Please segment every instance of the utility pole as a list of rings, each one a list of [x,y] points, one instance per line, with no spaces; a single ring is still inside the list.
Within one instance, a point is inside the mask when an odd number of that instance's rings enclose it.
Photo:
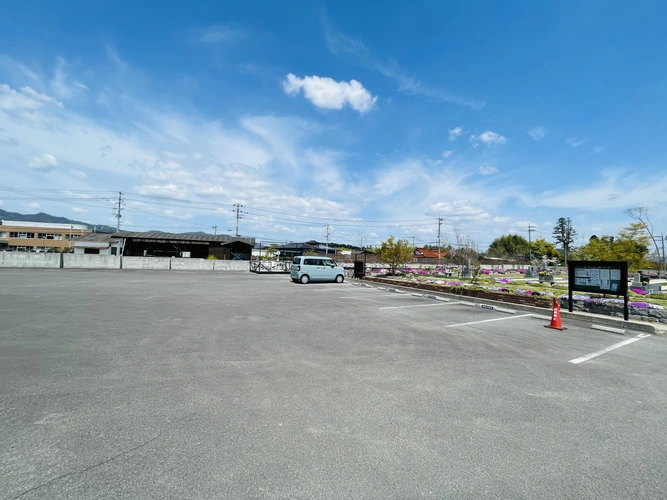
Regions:
[[[237,204],[232,205],[236,207],[235,211],[236,213],[236,237],[239,237],[239,230],[238,230],[240,214],[241,214],[240,208],[244,206],[239,203],[235,203]]]
[[[328,251],[328,247],[330,232],[330,227],[328,223],[326,226],[326,243],[325,250],[327,257],[329,253]]]
[[[536,230],[536,227],[530,224],[528,225],[529,239],[529,265],[532,266],[532,244],[531,233]]]
[[[443,218],[439,216],[438,221],[438,242],[437,240],[438,246],[438,266],[440,266],[441,256],[441,226],[443,222]]]
[[[412,238],[413,242],[413,247],[415,247],[415,236],[410,236],[407,238]]]
[[[118,195],[117,210],[115,216],[117,219],[117,223],[116,232],[118,232],[120,227],[121,213],[121,211],[123,203],[122,198],[122,192],[119,192]]]
[[[214,229],[214,236],[217,235],[217,228],[218,226],[216,225],[212,225],[214,226],[210,226]]]
[[[661,234],[662,246],[662,268],[663,274],[665,271],[665,238],[663,234]]]

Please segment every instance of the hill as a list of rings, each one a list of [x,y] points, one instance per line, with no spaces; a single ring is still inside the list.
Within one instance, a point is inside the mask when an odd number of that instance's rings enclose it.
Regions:
[[[0,220],[7,220],[31,222],[58,223],[65,224],[81,224],[86,226],[91,229],[95,228],[99,232],[105,232],[112,233],[116,231],[115,227],[104,225],[95,225],[85,222],[69,219],[65,217],[54,216],[46,213],[41,212],[34,214],[22,214],[14,212],[8,212],[0,209]]]

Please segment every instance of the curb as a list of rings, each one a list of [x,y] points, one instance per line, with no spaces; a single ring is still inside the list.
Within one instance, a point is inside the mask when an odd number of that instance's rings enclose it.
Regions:
[[[637,331],[662,336],[667,336],[667,330],[663,324],[657,325],[650,323],[641,323],[633,320],[627,321],[610,316],[606,317],[595,316],[585,313],[576,311],[571,313],[568,311],[561,311],[561,317],[581,324],[582,327],[586,327],[593,328],[592,324],[596,324],[599,331],[603,328],[612,328],[618,331],[608,330],[617,334],[619,329],[624,332],[623,334]],[[430,291],[427,297],[437,300],[457,300],[460,304],[475,307],[482,307],[481,304],[491,305],[496,310],[503,312],[514,311],[510,314],[520,311],[534,313],[531,317],[542,319],[550,320],[551,316],[544,316],[544,309],[531,306],[499,302],[502,306],[488,304],[489,299],[481,299],[442,292],[435,292]],[[407,284],[400,287],[409,291],[416,289]]]
[[[592,324],[590,329],[605,331],[622,335],[626,335],[626,331],[625,329],[617,328],[609,326],[604,325]]]

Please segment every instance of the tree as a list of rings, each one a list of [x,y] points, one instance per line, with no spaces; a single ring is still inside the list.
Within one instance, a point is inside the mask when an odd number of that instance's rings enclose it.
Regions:
[[[265,260],[271,260],[275,257],[275,253],[277,250],[278,245],[274,243],[273,243],[262,249],[262,259]]]
[[[571,246],[572,245],[577,234],[576,230],[573,228],[571,219],[562,217],[558,219],[557,224],[553,229],[553,236],[556,241],[562,245],[564,253],[565,265],[567,265],[567,256]]]
[[[390,266],[392,275],[396,270],[404,264],[411,261],[414,257],[415,247],[411,245],[408,240],[402,239],[395,240],[394,236],[390,236],[387,240],[382,242],[379,248],[376,249],[376,252],[381,261]]]
[[[468,235],[463,235],[457,228],[455,234],[457,249],[454,256],[454,260],[463,265],[467,263],[468,260],[476,259],[479,255],[477,243]]]
[[[357,234],[357,238],[359,245],[360,249],[362,249],[362,250],[367,247],[368,243],[368,235],[364,229],[359,229]]]
[[[549,260],[558,259],[560,260],[560,254],[553,243],[546,241],[543,237],[532,242],[532,252],[534,256],[539,257],[544,257]]]
[[[658,259],[659,271],[664,270],[664,262],[665,260],[664,249],[661,256],[661,251],[654,234],[653,225],[648,216],[648,208],[644,207],[637,207],[635,208],[627,209],[624,213],[630,217],[638,221],[638,224],[641,224],[655,248]]]
[[[510,234],[498,237],[489,245],[488,253],[490,256],[506,258],[510,257],[517,258],[525,258],[529,252],[529,243],[523,236]]]
[[[621,230],[617,237],[609,236],[591,237],[588,244],[580,248],[574,253],[577,259],[584,260],[617,261],[627,261],[630,270],[633,271],[650,267],[650,262],[645,258],[649,251],[650,239],[646,233],[645,229],[641,223],[632,223]]]

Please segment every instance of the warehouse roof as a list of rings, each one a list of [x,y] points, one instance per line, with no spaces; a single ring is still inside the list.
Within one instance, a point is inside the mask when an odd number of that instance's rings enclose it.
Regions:
[[[253,245],[255,238],[246,238],[224,235],[182,234],[169,233],[154,231],[142,232],[122,231],[118,231],[111,236],[118,238],[136,238],[160,240],[194,241],[209,242],[216,242],[227,243],[240,242]]]

